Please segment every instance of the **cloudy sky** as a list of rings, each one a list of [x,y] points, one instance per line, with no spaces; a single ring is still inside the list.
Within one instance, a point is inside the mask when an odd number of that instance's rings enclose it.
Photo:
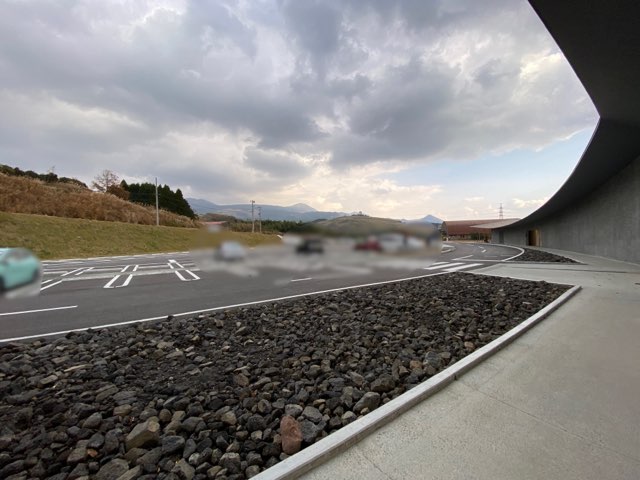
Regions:
[[[523,216],[535,209],[557,190],[575,166],[598,120],[595,109],[563,56],[526,0],[368,0],[259,0],[251,1],[121,0],[112,2],[88,0],[17,1],[2,0],[0,11],[0,163],[76,177],[88,182],[104,168],[134,182],[154,179],[182,189],[185,195],[221,203],[256,202],[287,205],[301,201],[321,210],[357,211],[398,218],[417,218],[430,213],[446,219],[496,217],[499,204],[503,202],[506,216]]]

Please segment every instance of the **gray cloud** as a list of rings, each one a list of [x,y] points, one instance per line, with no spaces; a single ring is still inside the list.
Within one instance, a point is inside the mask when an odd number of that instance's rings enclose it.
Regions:
[[[137,1],[121,4],[103,2],[54,0],[50,2],[3,2],[0,6],[0,148],[0,161],[42,170],[55,163],[62,174],[85,176],[105,168],[119,169],[121,174],[142,177],[152,171],[201,193],[210,187],[229,195],[246,188],[278,188],[311,174],[310,162],[300,163],[300,156],[327,158],[335,170],[377,162],[424,162],[441,158],[466,158],[523,147],[539,148],[593,124],[595,111],[539,20],[525,1],[350,1],[288,0],[258,3],[229,1],[209,2]]]

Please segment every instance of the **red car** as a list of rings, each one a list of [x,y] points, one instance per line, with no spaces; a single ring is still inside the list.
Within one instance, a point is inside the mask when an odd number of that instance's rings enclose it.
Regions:
[[[368,251],[374,251],[381,252],[383,249],[378,240],[374,238],[371,238],[364,241],[360,242],[355,245],[355,250]]]

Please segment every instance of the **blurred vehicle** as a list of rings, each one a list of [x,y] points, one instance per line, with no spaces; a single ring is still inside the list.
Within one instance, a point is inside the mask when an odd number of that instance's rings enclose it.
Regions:
[[[33,253],[26,249],[22,248],[0,248],[0,293],[11,290],[18,287],[40,282],[42,274],[42,267],[40,261]]]
[[[296,248],[296,252],[300,254],[320,254],[324,253],[324,244],[322,239],[318,238],[307,238],[302,241]]]
[[[228,261],[238,261],[246,259],[247,254],[246,250],[244,246],[238,242],[234,241],[224,241],[220,246],[215,253],[215,258],[219,260]]]
[[[389,253],[396,253],[404,251],[417,250],[425,248],[426,244],[423,240],[414,236],[395,233],[386,234],[380,235],[378,239],[380,245],[383,251]]]
[[[353,249],[363,251],[372,251],[381,252],[383,249],[378,240],[374,237],[371,237],[366,240],[357,243]]]

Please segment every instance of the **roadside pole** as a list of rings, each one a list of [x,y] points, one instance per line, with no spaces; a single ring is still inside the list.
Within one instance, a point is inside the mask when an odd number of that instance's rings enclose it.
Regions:
[[[254,212],[255,200],[251,200],[251,209],[252,227],[252,233],[255,233],[255,221]]]
[[[156,226],[159,226],[159,209],[158,190],[158,186],[157,177],[155,177],[155,191],[156,211]]]

